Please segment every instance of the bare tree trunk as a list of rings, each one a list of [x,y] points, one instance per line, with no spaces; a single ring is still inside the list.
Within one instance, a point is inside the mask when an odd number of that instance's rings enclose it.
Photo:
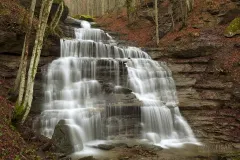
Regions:
[[[50,25],[50,29],[54,34],[55,32],[55,30],[59,22],[61,17],[64,10],[64,2],[62,1],[59,5],[57,10],[52,21]]]
[[[28,27],[26,33],[23,47],[20,64],[19,68],[15,82],[14,89],[13,88],[13,93],[16,93],[19,88],[19,96],[17,102],[19,104],[21,104],[22,99],[24,90],[25,84],[25,78],[26,73],[27,61],[29,46],[29,40],[31,36],[32,26],[33,18],[36,4],[36,0],[32,0],[32,1],[29,14],[28,25],[27,25]],[[23,75],[24,73],[25,75]]]
[[[156,30],[156,42],[158,46],[159,43],[159,30],[158,17],[158,0],[155,0],[155,16]]]
[[[39,18],[40,21],[38,27],[36,36],[35,43],[33,51],[29,69],[28,73],[27,88],[25,94],[24,100],[23,102],[23,106],[26,110],[24,114],[22,120],[21,118],[21,123],[24,123],[25,120],[28,115],[31,108],[31,105],[33,96],[33,92],[34,80],[37,72],[37,68],[39,63],[40,56],[43,43],[44,36],[47,25],[47,23],[53,0],[44,0],[41,8],[41,12]]]
[[[103,16],[105,12],[105,5],[104,1],[106,0],[100,0],[102,1],[101,5],[102,3],[102,11],[101,16]]]

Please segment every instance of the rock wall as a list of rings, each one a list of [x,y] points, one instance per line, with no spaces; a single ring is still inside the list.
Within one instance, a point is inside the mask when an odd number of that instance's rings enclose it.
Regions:
[[[240,101],[239,96],[240,90],[239,85],[235,83],[228,72],[220,69],[215,63],[213,57],[223,49],[223,45],[213,41],[212,42],[206,41],[201,41],[197,42],[193,42],[185,44],[173,44],[164,49],[146,49],[155,60],[166,61],[171,70],[172,70],[177,89],[179,101],[179,106],[182,113],[189,123],[198,139],[205,144],[211,143],[222,144],[230,144],[231,147],[235,148],[239,148],[240,138],[239,140],[240,128]]]

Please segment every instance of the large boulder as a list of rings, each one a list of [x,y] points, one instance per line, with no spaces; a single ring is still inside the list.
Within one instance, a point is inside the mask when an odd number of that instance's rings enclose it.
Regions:
[[[74,132],[75,132],[74,130],[69,123],[65,120],[60,120],[56,126],[52,137],[53,142],[57,148],[57,152],[58,151],[62,153],[69,154],[74,152],[76,147],[79,149],[77,150],[82,150],[83,148],[83,144],[81,138],[80,140],[80,136],[77,137],[77,140],[72,140]]]

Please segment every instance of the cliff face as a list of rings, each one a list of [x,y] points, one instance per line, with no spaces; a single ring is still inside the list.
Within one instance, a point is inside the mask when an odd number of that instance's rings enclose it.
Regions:
[[[238,35],[231,38],[225,38],[224,33],[225,29],[233,19],[240,16],[239,1],[220,1],[216,0],[212,1],[196,1],[192,11],[188,15],[185,26],[182,26],[181,10],[178,1],[173,1],[163,0],[159,5],[159,20],[160,38],[160,45],[156,48],[154,35],[155,30],[152,16],[153,14],[153,8],[144,6],[139,10],[135,20],[131,23],[127,20],[126,13],[116,14],[100,17],[97,21],[104,26],[106,30],[120,32],[120,38],[129,41],[133,41],[149,53],[153,59],[160,61],[166,61],[172,71],[177,87],[179,102],[179,106],[184,116],[188,121],[192,127],[197,137],[204,143],[229,144],[228,149],[236,148],[239,149],[239,135],[240,125],[239,121],[240,115],[239,97],[240,89],[239,85],[240,79],[240,69],[238,64],[240,61],[240,54],[239,49],[240,39]],[[171,6],[171,2],[175,2],[175,6]],[[171,11],[173,16],[173,21],[171,20]],[[169,7],[173,8],[169,13]]]

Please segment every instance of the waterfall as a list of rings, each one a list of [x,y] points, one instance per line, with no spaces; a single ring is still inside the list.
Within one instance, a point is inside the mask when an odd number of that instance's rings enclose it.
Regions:
[[[134,124],[136,132],[138,132],[138,122],[140,126],[141,137],[156,145],[174,146],[175,144],[180,145],[186,143],[197,143],[197,142],[190,127],[181,115],[177,106],[178,102],[176,94],[175,84],[170,71],[165,63],[153,61],[149,55],[138,48],[132,47],[121,48],[115,45],[114,39],[102,30],[89,28],[90,25],[83,21],[81,26],[86,28],[75,28],[75,39],[61,39],[61,57],[53,61],[49,66],[46,74],[45,95],[45,100],[40,117],[41,128],[40,129],[42,135],[51,138],[54,133],[55,126],[61,121],[70,128],[71,139],[76,151],[82,150],[85,144],[91,141],[98,140],[106,140],[129,132],[129,128],[126,124],[130,123],[126,117],[126,109],[131,107],[125,107],[120,103],[112,104],[113,99],[106,97],[108,91],[103,84],[113,85],[114,91],[109,91],[112,95],[122,88],[130,88],[133,95],[143,103],[140,107],[139,121]],[[127,73],[125,81],[122,76]]]
[[[155,144],[158,144],[164,147],[168,146],[181,145],[185,143],[197,143],[197,142],[191,129],[187,123],[181,115],[177,106],[178,100],[176,94],[176,90],[174,81],[172,77],[171,72],[168,68],[165,63],[161,62],[157,62],[150,59],[131,59],[127,64],[130,86],[133,90],[134,94],[143,102],[143,106],[141,108],[141,117],[143,132],[143,138],[147,139]]]

